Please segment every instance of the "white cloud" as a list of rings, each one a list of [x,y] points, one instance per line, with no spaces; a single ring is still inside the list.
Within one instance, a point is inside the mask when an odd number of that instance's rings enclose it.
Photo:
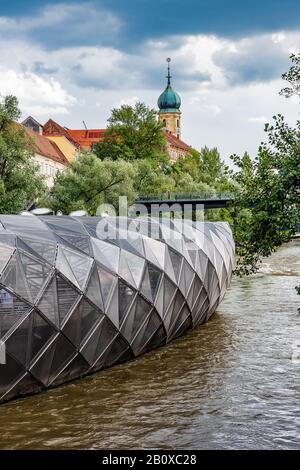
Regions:
[[[114,105],[117,107],[119,107],[125,105],[133,106],[139,101],[140,101],[138,97],[137,96],[133,96],[131,97],[123,98],[118,102]]]
[[[38,116],[50,114],[67,114],[69,111],[69,107],[75,104],[76,98],[70,95],[67,91],[63,89],[60,83],[56,80],[52,78],[47,80],[35,74],[27,72],[23,73],[1,67],[0,70],[0,87],[2,95],[13,94],[17,95],[20,106],[24,112]]]
[[[253,116],[248,118],[248,122],[259,123],[264,123],[268,122],[268,118],[264,116]]]
[[[77,128],[85,121],[89,127],[104,127],[112,107],[124,104],[134,104],[138,99],[156,108],[157,98],[165,85],[166,57],[171,56],[172,83],[182,99],[182,110],[183,140],[197,148],[205,145],[218,147],[224,159],[234,152],[242,154],[246,149],[253,155],[264,136],[263,123],[270,121],[273,115],[280,112],[294,122],[298,116],[298,104],[296,99],[285,99],[277,94],[283,85],[279,75],[289,67],[288,55],[299,47],[300,32],[279,31],[236,39],[231,39],[210,35],[190,35],[166,37],[140,44],[133,53],[120,50],[115,47],[81,45],[77,47],[61,46],[49,50],[31,34],[26,36],[28,32],[36,31],[44,24],[46,29],[61,25],[63,35],[68,35],[71,28],[65,31],[63,25],[74,19],[74,36],[78,30],[82,36],[88,35],[90,22],[91,28],[104,30],[103,20],[96,11],[95,15],[83,5],[77,5],[75,10],[62,3],[58,15],[52,7],[41,9],[39,15],[18,21],[2,17],[0,21],[0,55],[1,59],[0,74],[0,88],[2,95],[12,93],[18,96],[23,113],[46,119],[50,116],[67,126]],[[110,26],[115,33],[121,26],[119,20],[112,16]]]

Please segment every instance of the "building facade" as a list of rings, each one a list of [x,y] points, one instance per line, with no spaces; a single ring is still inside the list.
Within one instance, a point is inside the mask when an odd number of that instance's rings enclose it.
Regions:
[[[44,136],[28,127],[24,126],[27,135],[33,143],[35,150],[33,160],[38,166],[40,175],[43,177],[48,188],[51,188],[53,185],[55,177],[58,171],[62,171],[69,163],[67,159],[56,144]]]

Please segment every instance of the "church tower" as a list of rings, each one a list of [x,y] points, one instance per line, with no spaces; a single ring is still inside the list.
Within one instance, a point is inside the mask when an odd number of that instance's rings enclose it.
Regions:
[[[168,64],[167,71],[167,86],[163,92],[158,99],[159,115],[159,119],[163,124],[164,130],[171,132],[175,136],[179,138],[181,137],[181,113],[180,108],[181,104],[181,100],[178,94],[173,90],[171,85],[170,64],[171,58],[166,58]]]

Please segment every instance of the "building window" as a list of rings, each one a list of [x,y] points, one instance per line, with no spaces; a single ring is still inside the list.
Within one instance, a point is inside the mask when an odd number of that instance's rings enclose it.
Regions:
[[[178,129],[180,127],[180,123],[178,118],[177,120],[177,125]]]
[[[163,127],[166,128],[166,119],[163,119]]]

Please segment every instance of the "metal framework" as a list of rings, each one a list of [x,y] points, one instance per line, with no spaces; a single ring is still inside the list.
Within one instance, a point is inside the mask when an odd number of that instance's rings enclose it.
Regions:
[[[234,263],[234,244],[229,226],[225,223],[193,223],[183,230],[182,220],[132,219],[117,219],[119,226],[110,218],[84,217],[22,216],[0,216],[0,342],[2,363],[0,367],[0,400],[4,401],[37,392],[130,359],[168,342],[207,320],[222,299],[229,284]],[[151,225],[152,236],[147,236]]]

